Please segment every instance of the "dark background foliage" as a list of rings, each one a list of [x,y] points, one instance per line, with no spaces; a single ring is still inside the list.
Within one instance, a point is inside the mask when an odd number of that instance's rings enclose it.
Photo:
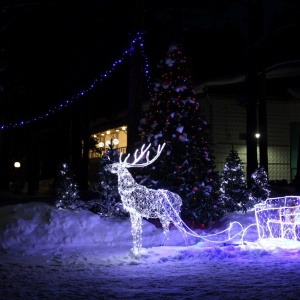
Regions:
[[[0,125],[5,127],[0,133],[0,164],[2,172],[0,183],[5,185],[9,180],[11,164],[15,160],[20,160],[29,172],[26,176],[31,178],[30,182],[37,182],[38,177],[42,179],[48,178],[56,174],[58,164],[64,161],[71,162],[74,170],[81,169],[85,162],[81,161],[81,139],[89,134],[88,122],[103,116],[111,116],[120,112],[128,107],[129,90],[129,61],[125,60],[112,74],[83,97],[76,98],[73,105],[64,105],[67,100],[72,101],[74,95],[89,87],[99,75],[110,69],[113,62],[121,56],[136,31],[144,31],[145,53],[149,59],[150,76],[155,77],[156,65],[165,54],[171,41],[181,41],[187,56],[192,62],[190,71],[195,83],[199,83],[221,75],[247,72],[251,47],[255,46],[255,60],[260,67],[275,64],[282,60],[291,61],[299,58],[299,4],[297,0],[275,1],[239,1],[235,0],[189,1],[145,1],[132,0],[126,1],[72,1],[40,0],[33,2],[26,0],[9,1],[5,0],[0,2],[0,98]],[[285,90],[283,84],[278,85],[275,79],[271,91],[277,95]],[[260,39],[252,40],[254,32],[259,32]],[[15,126],[27,121],[31,120],[27,126]],[[77,173],[83,174],[87,173],[86,168]],[[85,180],[79,178],[79,186]],[[146,92],[143,99],[149,100]],[[62,110],[56,110],[61,104]],[[39,188],[33,185],[32,190]]]

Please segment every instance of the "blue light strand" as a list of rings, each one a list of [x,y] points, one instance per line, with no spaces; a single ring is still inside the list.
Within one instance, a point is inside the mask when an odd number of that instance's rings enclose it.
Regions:
[[[106,71],[93,81],[88,88],[81,91],[67,99],[62,103],[49,109],[48,111],[41,115],[30,119],[29,120],[12,123],[4,124],[0,126],[0,130],[19,127],[46,118],[58,112],[74,103],[79,98],[84,96],[94,89],[96,85],[104,81],[115,69],[119,65],[124,62],[124,58],[131,54],[136,44],[140,47],[145,61],[144,74],[146,78],[147,84],[148,93],[150,94],[150,83],[149,66],[148,59],[144,52],[144,41],[142,37],[143,33],[137,32],[135,37],[131,40],[130,46],[130,50],[125,49],[122,54],[121,57],[114,62],[109,70]]]

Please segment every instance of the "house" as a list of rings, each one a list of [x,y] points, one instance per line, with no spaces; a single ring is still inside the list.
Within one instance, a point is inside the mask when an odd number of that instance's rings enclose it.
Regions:
[[[265,90],[267,118],[268,168],[269,181],[285,181],[290,184],[294,179],[297,172],[297,165],[299,144],[300,128],[300,88],[299,84],[300,70],[300,61],[292,62],[282,63],[269,68],[265,70],[265,77],[266,79]],[[244,164],[244,170],[247,175],[246,123],[246,108],[243,104],[243,94],[245,82],[245,76],[237,75],[206,82],[196,87],[196,93],[198,94],[208,122],[211,128],[211,137],[214,147],[217,171],[222,172],[225,160],[232,146],[238,151],[240,158]],[[259,150],[259,134],[257,137],[257,145],[258,165],[260,161]]]
[[[268,170],[269,180],[290,183],[294,181],[297,170],[297,166],[299,147],[300,125],[300,61],[279,64],[265,70],[266,86],[267,134]],[[216,169],[221,175],[227,155],[233,146],[238,152],[243,163],[245,174],[247,174],[246,122],[246,107],[242,104],[245,81],[245,76],[240,75],[228,76],[204,82],[194,87],[211,130],[211,141],[214,146],[214,154],[216,165]],[[92,134],[97,136],[99,142],[107,143],[112,137],[119,139],[120,143],[115,146],[125,153],[127,145],[125,130],[121,129],[126,126],[126,112],[109,121],[104,120],[96,125],[97,121],[92,127]],[[94,167],[100,158],[91,153],[90,158],[91,170],[95,171]],[[256,142],[259,150],[259,135]],[[260,159],[258,152],[258,164]]]

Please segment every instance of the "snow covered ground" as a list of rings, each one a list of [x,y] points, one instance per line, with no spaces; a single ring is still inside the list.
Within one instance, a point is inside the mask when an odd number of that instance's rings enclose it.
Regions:
[[[202,238],[189,236],[190,245],[186,246],[183,238],[176,228],[171,230],[169,240],[162,247],[163,235],[162,229],[157,228],[146,220],[143,221],[143,248],[138,258],[131,251],[132,245],[131,226],[130,221],[106,220],[88,211],[73,212],[65,210],[59,210],[50,204],[38,202],[20,204],[0,207],[0,299],[167,299],[300,299],[300,246],[299,242],[273,240],[259,241],[254,212],[226,214],[222,220],[205,230],[196,231]],[[236,239],[228,240],[228,229],[231,223],[231,237],[241,230],[240,224],[247,229],[243,241]]]

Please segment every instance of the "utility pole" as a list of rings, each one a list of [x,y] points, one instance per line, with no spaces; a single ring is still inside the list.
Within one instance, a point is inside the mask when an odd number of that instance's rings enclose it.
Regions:
[[[266,126],[262,123],[265,116],[261,114],[266,111],[263,106],[265,106],[264,95],[261,91],[261,84],[259,80],[258,74],[260,57],[258,52],[257,43],[263,35],[263,11],[262,7],[263,3],[261,0],[248,0],[248,16],[249,20],[248,29],[248,59],[247,82],[247,93],[248,97],[247,102],[247,136],[246,134],[247,142],[247,179],[248,183],[252,174],[258,167],[257,150],[257,141],[254,134],[261,130],[266,130]],[[259,132],[261,137],[260,140],[260,150],[262,146],[266,146],[267,137],[265,132]],[[261,161],[266,168],[265,161],[267,158],[264,151],[261,151]],[[259,126],[258,120],[261,121]]]
[[[295,178],[295,191],[298,195],[300,192],[300,133],[299,135],[298,150],[297,167],[297,172]]]
[[[138,42],[134,43],[136,44],[131,45],[130,62],[130,71],[129,78],[130,76],[129,87],[128,112],[128,118],[127,153],[132,153],[135,148],[135,144],[140,140],[138,127],[142,116],[143,110],[143,89],[144,75],[143,68],[144,62],[142,50]],[[144,25],[144,0],[136,0],[136,13],[135,24],[133,24],[133,32],[138,32],[142,33]]]

